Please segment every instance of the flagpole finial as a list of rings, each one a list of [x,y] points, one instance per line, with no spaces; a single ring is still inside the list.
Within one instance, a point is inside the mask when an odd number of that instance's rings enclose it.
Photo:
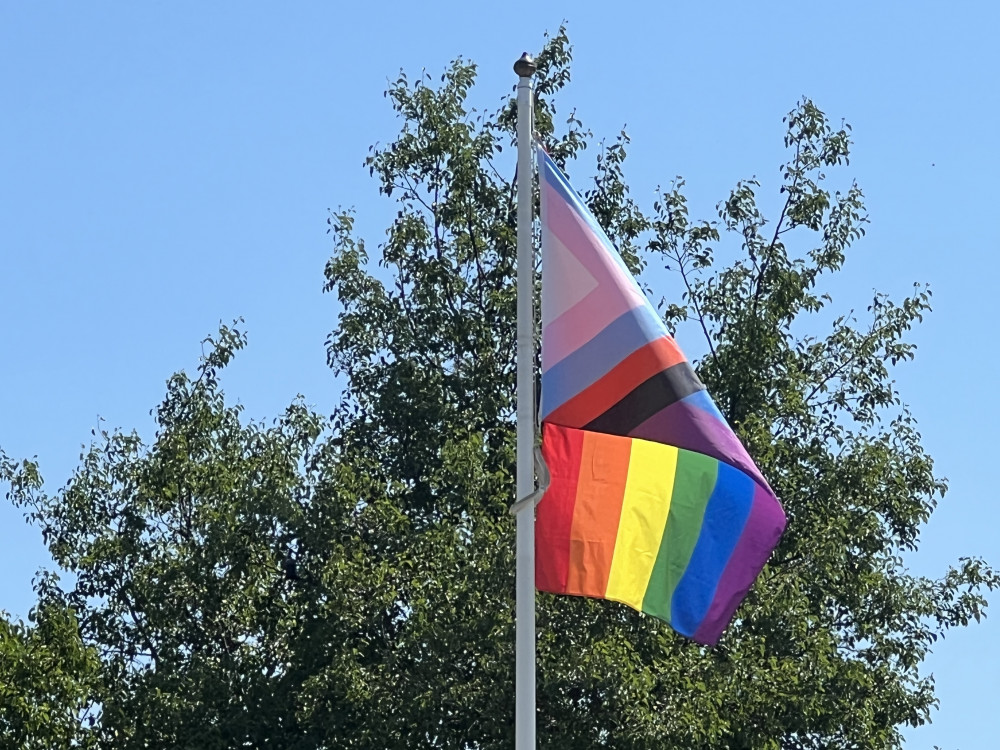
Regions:
[[[529,78],[537,71],[537,65],[531,56],[528,52],[524,52],[518,60],[514,64],[513,69],[519,77],[525,78]]]

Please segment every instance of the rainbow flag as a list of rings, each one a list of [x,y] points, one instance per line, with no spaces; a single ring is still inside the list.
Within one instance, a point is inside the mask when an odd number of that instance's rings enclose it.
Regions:
[[[786,520],[779,502],[589,210],[549,156],[538,148],[542,230],[542,450],[551,475],[550,484],[536,510],[536,587],[547,592],[611,599],[666,621],[677,631],[703,644],[715,644],[780,538]]]

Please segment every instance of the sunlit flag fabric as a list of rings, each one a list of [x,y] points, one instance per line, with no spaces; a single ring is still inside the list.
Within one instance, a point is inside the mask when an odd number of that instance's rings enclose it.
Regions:
[[[542,236],[542,451],[552,479],[536,510],[536,584],[539,591],[612,599],[664,620],[677,631],[705,645],[716,643],[780,538],[786,519],[779,502],[627,269],[608,237],[550,157],[538,148]]]

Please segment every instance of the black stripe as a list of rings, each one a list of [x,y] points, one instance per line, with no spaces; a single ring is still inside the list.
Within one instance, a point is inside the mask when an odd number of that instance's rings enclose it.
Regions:
[[[586,425],[583,429],[609,434],[626,436],[647,419],[666,407],[693,393],[705,388],[688,362],[685,361],[672,366],[652,376],[634,389],[621,400]]]

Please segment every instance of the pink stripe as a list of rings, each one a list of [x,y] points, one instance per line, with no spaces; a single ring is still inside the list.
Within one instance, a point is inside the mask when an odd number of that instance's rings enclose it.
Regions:
[[[593,339],[612,322],[625,313],[642,305],[643,301],[638,301],[621,295],[619,291],[606,285],[600,285],[582,300],[546,326],[543,330],[542,365],[543,370],[548,370]]]
[[[547,321],[543,333],[543,368],[551,367],[588,342],[610,323],[624,313],[648,303],[632,278],[625,273],[608,250],[582,217],[562,199],[555,188],[545,184],[545,229],[552,232],[597,281],[598,287],[553,321]],[[545,279],[542,283],[559,283],[559,279]]]

